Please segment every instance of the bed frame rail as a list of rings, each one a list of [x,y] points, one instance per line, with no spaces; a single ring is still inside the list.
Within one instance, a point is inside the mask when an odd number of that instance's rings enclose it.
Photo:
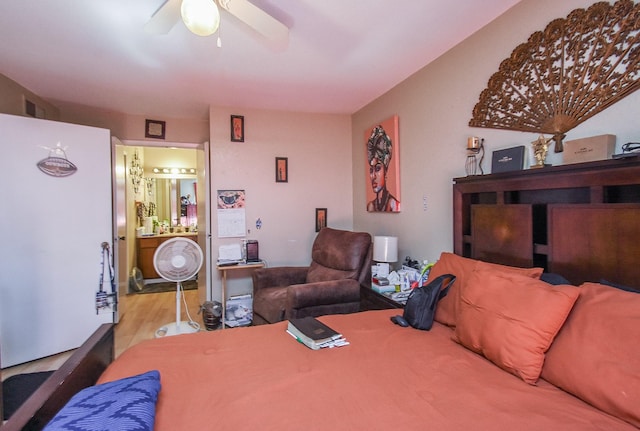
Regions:
[[[114,324],[102,324],[72,355],[69,359],[44,382],[41,386],[10,418],[4,425],[0,427],[2,431],[41,430],[69,400],[73,395],[85,388],[94,384],[106,368],[114,359]]]

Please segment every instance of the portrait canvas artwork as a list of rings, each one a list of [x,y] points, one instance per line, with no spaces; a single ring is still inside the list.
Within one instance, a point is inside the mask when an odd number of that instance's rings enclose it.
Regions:
[[[390,118],[369,128],[365,133],[366,161],[366,195],[368,212],[397,212],[401,211],[400,198],[400,174],[399,161],[398,116],[394,115]]]

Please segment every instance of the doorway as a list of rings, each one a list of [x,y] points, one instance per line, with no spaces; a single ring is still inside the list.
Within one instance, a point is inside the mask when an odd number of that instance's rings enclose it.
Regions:
[[[121,141],[114,137],[114,166],[117,177],[123,177],[117,183],[115,200],[116,204],[115,216],[118,241],[117,252],[120,297],[136,294],[136,275],[144,280],[145,285],[163,281],[153,269],[153,250],[140,253],[140,240],[153,239],[157,242],[166,240],[175,235],[186,236],[199,244],[207,263],[210,246],[206,243],[210,240],[208,211],[201,210],[208,207],[208,178],[207,174],[208,160],[208,142],[200,144],[180,143],[164,143],[160,145],[147,141]],[[197,278],[198,296],[201,304],[208,296],[210,283],[209,265],[204,265]],[[120,311],[126,313],[126,304]],[[146,271],[139,271],[142,266]]]

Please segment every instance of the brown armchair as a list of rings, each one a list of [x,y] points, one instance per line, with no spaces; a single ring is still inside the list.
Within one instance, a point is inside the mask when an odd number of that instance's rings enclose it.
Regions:
[[[360,284],[367,284],[370,272],[372,248],[371,236],[365,232],[352,232],[327,228],[323,228],[317,235],[312,248],[312,261],[309,267],[278,267],[258,269],[253,272],[253,306],[254,324],[271,323],[287,319],[330,314],[345,314],[359,311],[360,303]]]

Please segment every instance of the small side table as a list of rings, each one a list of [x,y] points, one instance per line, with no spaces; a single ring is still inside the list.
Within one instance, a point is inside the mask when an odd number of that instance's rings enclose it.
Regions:
[[[374,310],[404,308],[404,304],[393,300],[389,297],[377,292],[370,287],[366,286],[361,286],[361,311]]]
[[[221,328],[224,329],[225,327],[226,315],[226,293],[227,273],[228,271],[247,270],[251,270],[261,268],[265,266],[264,262],[259,262],[245,263],[241,263],[234,265],[217,265],[217,270],[221,272],[222,278],[221,298],[222,310],[222,323]]]

